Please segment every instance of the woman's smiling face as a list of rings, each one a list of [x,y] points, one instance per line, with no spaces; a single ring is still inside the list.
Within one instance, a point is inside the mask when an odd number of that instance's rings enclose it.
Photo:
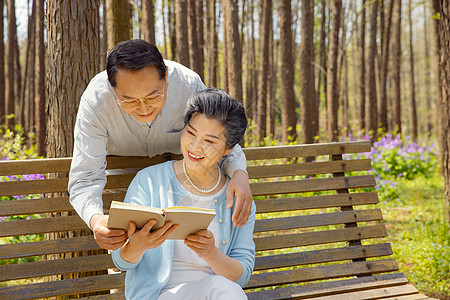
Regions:
[[[188,169],[198,171],[206,169],[217,170],[217,164],[223,156],[227,155],[232,149],[226,149],[226,139],[224,129],[222,123],[214,119],[209,118],[204,115],[196,113],[191,118],[184,130],[181,137],[181,147],[182,153],[185,159],[186,166]]]

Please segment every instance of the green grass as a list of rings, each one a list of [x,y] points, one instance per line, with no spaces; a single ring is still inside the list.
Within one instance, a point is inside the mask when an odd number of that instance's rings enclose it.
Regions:
[[[392,244],[395,258],[399,265],[400,269],[421,292],[439,299],[450,299],[450,238],[449,225],[445,222],[444,189],[444,183],[443,178],[437,174],[429,178],[420,177],[409,181],[403,180],[397,182],[401,201],[380,202],[379,206],[382,210],[388,231],[389,240]]]

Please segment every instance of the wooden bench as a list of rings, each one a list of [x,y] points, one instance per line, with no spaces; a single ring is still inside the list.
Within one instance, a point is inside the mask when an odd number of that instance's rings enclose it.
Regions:
[[[392,258],[391,245],[384,241],[386,231],[380,210],[373,207],[378,201],[374,176],[367,172],[372,167],[369,159],[351,159],[344,154],[370,152],[370,143],[364,141],[322,144],[252,148],[244,149],[249,163],[248,171],[252,181],[251,186],[257,208],[257,219],[254,236],[257,252],[255,271],[245,289],[249,299],[379,299],[383,298],[408,299],[425,299],[398,270],[397,262]],[[99,249],[92,236],[82,234],[88,228],[74,212],[66,195],[54,194],[66,192],[67,178],[57,178],[53,173],[67,174],[71,158],[0,162],[0,176],[31,174],[50,174],[43,180],[0,182],[0,196],[35,195],[34,199],[0,201],[0,216],[23,216],[21,220],[3,220],[0,224],[0,299],[21,299],[54,297],[72,295],[83,298],[86,293],[103,292],[103,295],[88,296],[89,299],[122,299],[125,273],[109,274],[105,270],[114,267],[110,255]],[[104,197],[106,214],[112,200],[122,201],[127,187],[134,175],[109,175]],[[108,157],[108,169],[140,168],[176,157],[169,155],[152,158]],[[300,158],[310,156],[322,157],[316,162],[305,162]],[[54,240],[43,240],[43,234],[61,237]],[[25,217],[43,213],[43,218]],[[34,237],[40,237],[41,241],[30,241]],[[70,231],[82,231],[73,235]],[[3,242],[10,236],[11,242]],[[116,293],[108,293],[116,288]]]

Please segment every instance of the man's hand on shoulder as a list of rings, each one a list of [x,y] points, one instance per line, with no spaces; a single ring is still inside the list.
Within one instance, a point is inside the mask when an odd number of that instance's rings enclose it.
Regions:
[[[109,229],[107,226],[109,216],[105,215],[95,214],[97,215],[92,216],[90,222],[90,227],[93,229],[94,237],[97,243],[101,248],[109,250],[115,250],[121,247],[126,241],[128,237],[126,231],[119,229]]]
[[[227,208],[231,208],[233,205],[234,196],[236,199],[235,208],[232,217],[233,225],[240,228],[247,223],[249,215],[250,215],[252,206],[252,195],[249,184],[249,179],[248,175],[245,171],[241,170],[236,170],[233,175],[228,184],[226,192],[227,194]]]

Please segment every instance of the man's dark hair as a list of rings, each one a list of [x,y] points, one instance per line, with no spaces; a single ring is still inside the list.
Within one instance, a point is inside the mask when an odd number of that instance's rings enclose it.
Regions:
[[[152,65],[156,67],[160,79],[164,79],[166,72],[166,66],[161,54],[157,48],[157,47],[143,40],[137,39],[129,40],[118,43],[110,52],[107,59],[107,75],[110,83],[114,88],[117,84],[116,79],[117,71],[120,69],[135,72],[139,71],[148,66]]]
[[[202,114],[209,118],[219,121],[224,126],[226,141],[226,148],[229,149],[233,148],[243,137],[247,126],[247,120],[244,108],[242,104],[223,91],[217,89],[209,88],[208,89],[195,93],[189,98],[184,121],[186,126],[188,124],[193,114],[197,113]]]

